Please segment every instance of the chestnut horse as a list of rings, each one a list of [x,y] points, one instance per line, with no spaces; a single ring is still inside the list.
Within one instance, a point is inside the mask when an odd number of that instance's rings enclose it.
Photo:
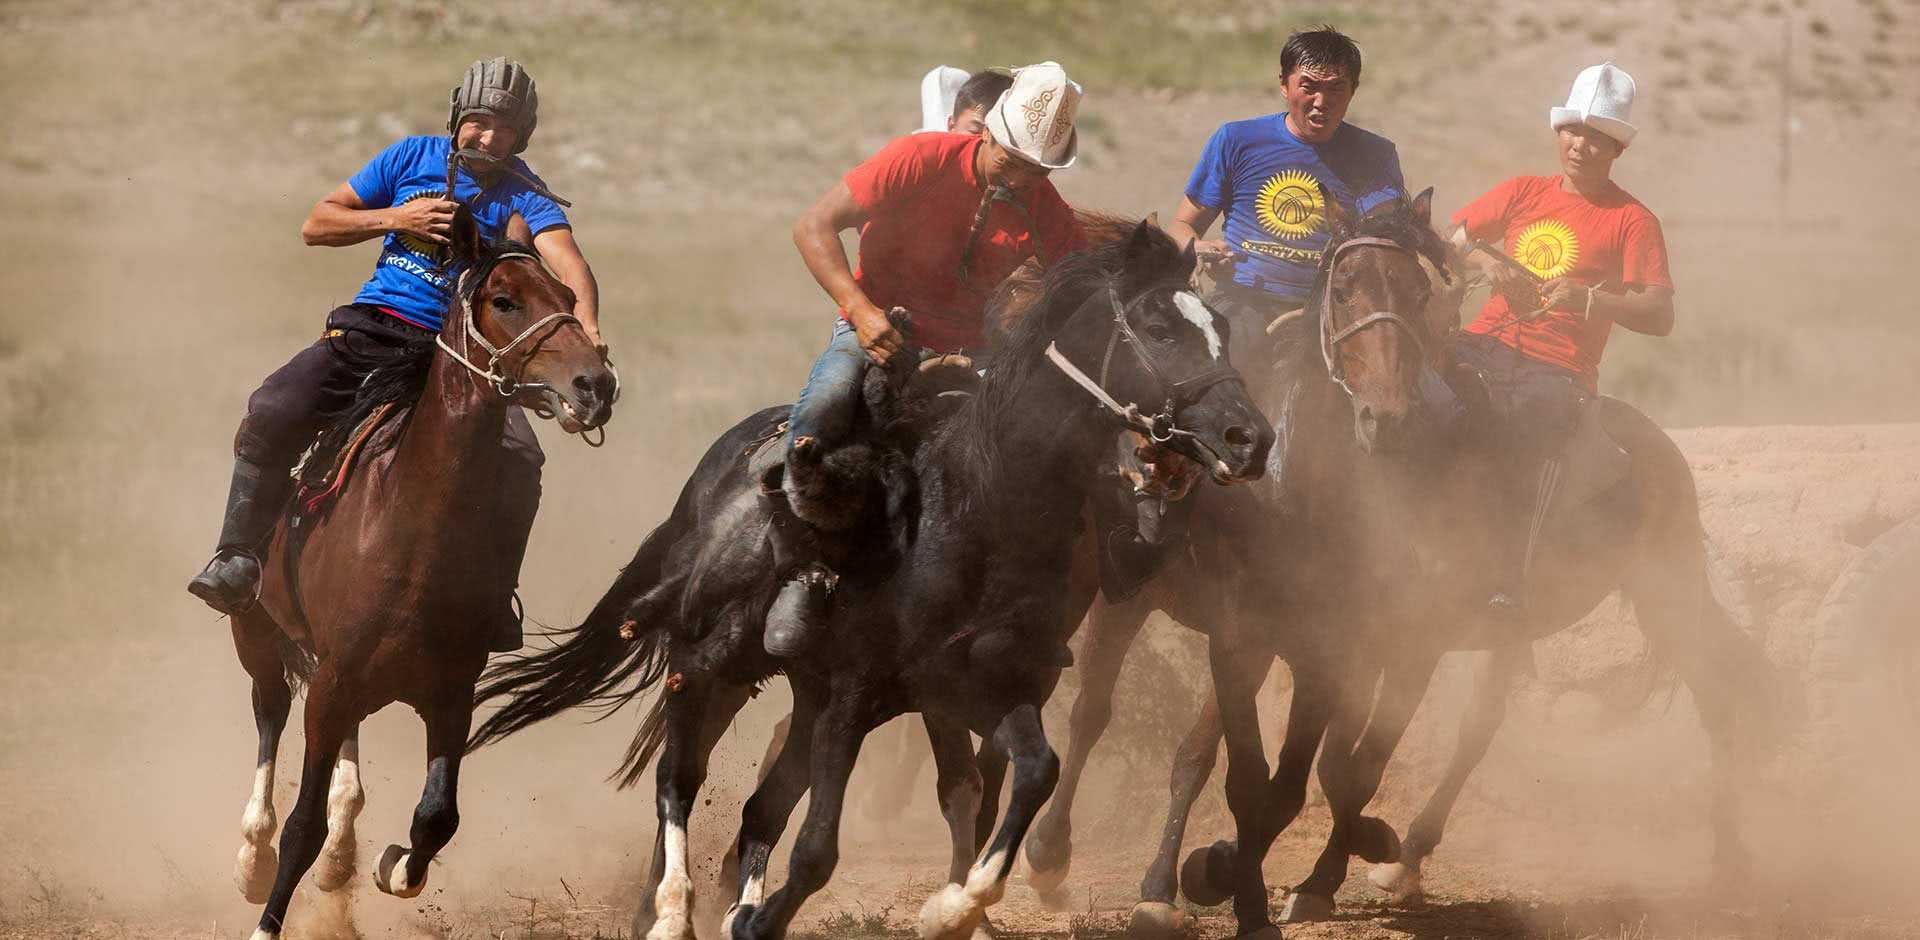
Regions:
[[[488,626],[511,601],[519,559],[502,545],[523,544],[533,507],[506,505],[525,496],[500,486],[506,456],[501,443],[511,407],[555,414],[569,433],[601,428],[610,417],[616,379],[572,315],[573,297],[526,246],[511,242],[482,243],[464,208],[453,227],[454,258],[463,275],[439,337],[413,345],[376,369],[360,387],[355,404],[321,442],[349,440],[376,409],[394,413],[346,451],[351,481],[328,509],[282,520],[273,535],[258,602],[230,622],[238,656],[250,675],[260,750],[246,814],[235,879],[249,901],[267,904],[252,940],[277,938],[297,883],[320,858],[316,881],[324,891],[344,886],[354,868],[353,820],[363,801],[358,775],[357,728],[365,717],[396,700],[414,707],[426,725],[428,758],[424,792],[414,814],[409,847],[389,846],[375,880],[387,893],[412,898],[423,889],[430,860],[455,834],[458,771],[474,708],[474,687],[487,659]],[[296,684],[307,682],[304,758],[299,793],[275,854],[272,844],[275,760]]]

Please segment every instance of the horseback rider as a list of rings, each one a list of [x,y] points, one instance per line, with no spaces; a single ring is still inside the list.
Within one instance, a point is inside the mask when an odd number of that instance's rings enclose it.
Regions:
[[[1361,81],[1362,59],[1358,44],[1329,25],[1290,34],[1281,50],[1279,78],[1286,111],[1223,124],[1208,141],[1187,182],[1181,204],[1168,231],[1178,242],[1192,243],[1204,269],[1215,277],[1218,287],[1208,302],[1231,322],[1234,335],[1258,342],[1277,315],[1305,306],[1323,253],[1328,246],[1327,210],[1335,201],[1357,216],[1380,203],[1403,197],[1405,188],[1396,148],[1388,139],[1345,122],[1345,115]],[[1204,238],[1214,221],[1224,215],[1222,239]]]
[[[1610,170],[1637,134],[1629,119],[1636,86],[1629,75],[1609,62],[1587,68],[1577,76],[1565,106],[1549,109],[1561,173],[1553,176],[1518,176],[1504,181],[1454,214],[1453,238],[1485,272],[1495,288],[1478,316],[1454,342],[1456,362],[1486,386],[1492,409],[1511,442],[1516,472],[1512,489],[1534,497],[1528,528],[1504,564],[1509,583],[1488,601],[1495,613],[1516,616],[1527,608],[1525,591],[1536,544],[1551,510],[1561,472],[1561,451],[1585,401],[1596,393],[1600,359],[1614,324],[1648,335],[1666,336],[1674,326],[1673,290],[1662,229],[1656,215],[1612,180]]]
[[[1014,71],[1009,87],[986,113],[984,134],[918,133],[897,139],[848,173],[796,221],[793,239],[808,270],[840,310],[829,344],[816,361],[792,411],[786,442],[786,483],[818,467],[829,451],[845,442],[856,418],[860,388],[868,363],[885,365],[906,342],[888,314],[911,311],[915,346],[938,354],[977,351],[984,343],[984,305],[997,285],[1031,257],[1047,266],[1085,243],[1078,221],[1048,179],[1050,172],[1073,165],[1078,143],[1074,120],[1083,93],[1057,63],[1045,62]],[[838,577],[819,558],[805,512],[777,488],[762,487],[774,520],[771,537],[783,584],[767,618],[764,646],[774,656],[800,653],[825,619],[827,596]],[[842,230],[860,230],[859,267],[851,269],[839,238]]]
[[[506,236],[529,243],[575,297],[574,314],[591,340],[605,352],[598,330],[596,282],[560,205],[520,158],[537,125],[537,95],[533,78],[514,60],[502,57],[472,63],[450,97],[446,136],[412,136],[393,143],[315,205],[301,229],[306,244],[342,247],[382,237],[382,250],[372,274],[353,301],[330,312],[322,337],[272,373],[251,396],[234,441],[234,470],[216,555],[187,588],[219,612],[234,614],[250,608],[259,590],[263,552],[291,489],[290,469],[330,418],[351,403],[357,386],[384,354],[438,334],[458,273],[447,269],[456,210],[464,203],[483,238]],[[537,509],[542,454],[524,412],[516,408],[507,413],[505,504],[530,516]],[[505,609],[489,634],[493,651],[510,651],[521,647],[520,618]],[[499,546],[517,571],[526,543]],[[502,531],[525,531],[526,526],[502,525]],[[446,190],[450,175],[456,179],[451,197]]]
[[[959,69],[949,66],[938,66],[923,77],[922,86],[923,131],[944,132],[975,136],[984,131],[987,112],[1012,83],[1013,77],[1010,71],[998,68],[983,69],[970,75]]]

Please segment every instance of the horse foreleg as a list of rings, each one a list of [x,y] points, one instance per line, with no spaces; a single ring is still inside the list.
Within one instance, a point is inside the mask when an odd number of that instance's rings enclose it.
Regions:
[[[1141,884],[1140,897],[1130,918],[1129,935],[1144,937],[1189,937],[1197,926],[1192,915],[1175,906],[1179,857],[1190,812],[1214,770],[1223,734],[1218,700],[1210,687],[1199,714],[1178,747],[1171,767],[1169,808],[1158,850]]]
[[[1378,791],[1386,766],[1426,692],[1439,657],[1437,651],[1419,650],[1397,658],[1382,673],[1378,698],[1357,742],[1349,730],[1336,737],[1330,729],[1319,763],[1321,783],[1333,818],[1332,833],[1312,873],[1290,895],[1282,915],[1283,923],[1329,919],[1334,911],[1334,894],[1345,880],[1350,856],[1357,854],[1369,862],[1386,863],[1398,860],[1401,845],[1389,823],[1362,814]],[[1341,700],[1347,714],[1333,722],[1340,725],[1364,713],[1364,702],[1373,688],[1370,674],[1356,682],[1350,678]]]
[[[1071,814],[1080,779],[1091,753],[1111,721],[1114,690],[1126,656],[1153,607],[1153,602],[1137,598],[1120,606],[1097,602],[1089,615],[1083,634],[1087,637],[1078,663],[1081,687],[1071,713],[1069,742],[1057,790],[1044,815],[1037,821],[1026,847],[1030,884],[1046,906],[1061,910],[1069,900],[1060,890],[1068,874],[1071,860]]]
[[[299,792],[282,834],[275,880],[252,940],[272,940],[279,937],[291,899],[299,882],[317,858],[326,835],[325,805],[332,768],[342,743],[360,717],[353,704],[345,700],[330,669],[323,664],[309,688],[305,716],[306,747]]]
[[[762,767],[760,782],[742,809],[742,823],[732,856],[736,861],[735,879],[737,898],[722,920],[721,936],[732,937],[734,920],[745,917],[748,921],[765,901],[765,884],[771,851],[782,836],[793,810],[808,788],[814,727],[820,708],[820,694],[811,685],[793,681],[794,711],[781,721]]]
[[[979,850],[974,828],[982,796],[982,784],[974,756],[971,738],[965,726],[929,715],[923,715],[923,721],[933,753],[936,769],[937,800],[950,829],[951,852],[948,882],[952,884],[964,883],[968,870]]]
[[[236,649],[253,682],[251,700],[258,738],[256,763],[251,792],[241,820],[243,843],[237,855],[234,882],[249,903],[261,904],[267,901],[279,860],[272,843],[277,823],[273,802],[278,746],[291,708],[292,694],[273,636],[278,627],[248,614],[234,617],[232,626]]]
[[[973,935],[989,907],[1001,898],[1022,840],[1038,811],[1054,790],[1059,774],[1059,758],[1047,743],[1038,705],[1022,704],[1009,711],[989,738],[993,745],[1010,759],[1013,770],[1013,785],[1005,819],[984,852],[967,873],[963,884],[949,884],[924,903],[920,918],[920,936],[926,940],[966,940]]]
[[[839,858],[838,836],[847,783],[865,736],[873,725],[873,706],[859,693],[835,689],[812,727],[809,809],[790,855],[788,880],[748,917],[744,911],[731,922],[734,938],[783,938],[803,902],[827,884]]]
[[[1445,824],[1470,775],[1484,757],[1504,719],[1513,677],[1526,667],[1530,657],[1530,645],[1524,642],[1495,648],[1476,671],[1472,693],[1461,724],[1455,748],[1433,793],[1409,826],[1397,861],[1376,866],[1368,876],[1371,883],[1388,892],[1391,902],[1398,904],[1416,903],[1424,898],[1422,865],[1442,840]]]
[[[973,829],[975,842],[971,852],[975,857],[984,849],[988,838],[994,830],[998,816],[1001,792],[1008,767],[1008,757],[989,740],[982,740],[974,761],[981,781],[981,798]]]
[[[358,747],[358,724],[343,741],[332,775],[327,804],[328,833],[315,873],[315,883],[322,891],[335,891],[346,885],[354,875],[357,859],[357,844],[355,822],[364,805],[365,799],[359,768]]]
[[[428,763],[422,795],[414,813],[409,834],[410,846],[388,845],[376,866],[375,883],[381,891],[402,898],[416,897],[426,885],[429,863],[454,835],[460,822],[457,805],[458,775],[473,714],[472,681],[445,691],[422,715],[426,727]]]
[[[1226,792],[1236,829],[1236,842],[1197,850],[1182,868],[1182,883],[1190,899],[1199,881],[1212,891],[1219,884],[1231,897],[1240,937],[1278,938],[1280,932],[1269,921],[1262,863],[1274,840],[1297,816],[1305,801],[1306,780],[1333,708],[1334,684],[1316,668],[1295,663],[1295,684],[1286,733],[1272,777],[1268,779],[1255,698],[1271,659],[1252,656],[1216,641],[1210,651],[1228,757]]]

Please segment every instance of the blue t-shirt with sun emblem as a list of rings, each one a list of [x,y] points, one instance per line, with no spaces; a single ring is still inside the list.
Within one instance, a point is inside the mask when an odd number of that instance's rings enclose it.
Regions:
[[[1330,199],[1359,214],[1382,202],[1404,196],[1405,186],[1395,146],[1385,138],[1343,122],[1326,144],[1310,144],[1292,134],[1284,112],[1221,125],[1207,143],[1184,191],[1194,204],[1222,211],[1224,239],[1242,258],[1235,268],[1234,283],[1273,293],[1291,302],[1304,303],[1314,281],[1320,257],[1328,242],[1326,207]]]
[[[406,233],[387,234],[375,270],[354,301],[378,306],[413,324],[438,332],[451,299],[453,273],[448,270],[448,249]],[[445,197],[446,165],[452,142],[447,136],[415,136],[402,139],[384,150],[347,181],[368,208],[389,208],[415,199]],[[463,166],[455,178],[455,199],[468,206],[483,237],[500,238],[512,214],[520,214],[534,235],[569,222],[559,206],[510,173],[503,173],[492,186],[482,191]],[[517,156],[510,163],[517,172],[538,179]]]

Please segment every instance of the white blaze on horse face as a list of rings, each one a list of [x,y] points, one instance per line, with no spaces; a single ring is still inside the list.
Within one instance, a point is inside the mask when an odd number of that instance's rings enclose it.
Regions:
[[[1210,355],[1215,360],[1219,360],[1222,350],[1222,343],[1213,321],[1213,314],[1199,297],[1191,291],[1179,291],[1174,294],[1174,303],[1185,319],[1198,328],[1206,339]]]

